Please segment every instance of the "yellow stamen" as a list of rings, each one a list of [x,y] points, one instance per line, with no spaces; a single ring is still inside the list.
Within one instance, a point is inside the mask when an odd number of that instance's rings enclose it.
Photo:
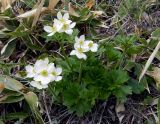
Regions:
[[[49,76],[48,75],[48,72],[45,70],[43,70],[40,74],[45,77]]]
[[[77,50],[79,53],[83,53],[83,49],[82,48],[78,48]]]

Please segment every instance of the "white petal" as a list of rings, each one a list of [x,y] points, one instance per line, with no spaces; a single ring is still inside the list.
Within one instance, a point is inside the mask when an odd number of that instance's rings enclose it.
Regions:
[[[36,61],[34,68],[36,73],[40,73],[42,70],[46,70],[49,62],[48,58],[46,58],[43,60],[41,59]]]
[[[44,64],[48,64],[49,63],[49,59],[47,58],[44,59]]]
[[[43,77],[43,75],[40,79],[40,80],[42,84],[42,85],[46,85],[50,83],[51,81],[51,77]]]
[[[27,76],[25,77],[32,78],[35,76],[35,73],[27,73]]]
[[[54,24],[53,25],[56,29],[58,31],[62,28],[63,24],[64,23],[60,23],[62,22],[56,19],[54,19]]]
[[[76,52],[76,56],[80,59],[82,59],[82,58],[86,60],[87,56],[83,53]]]
[[[92,47],[91,48],[92,53],[93,52],[97,52],[98,48],[98,44],[94,43]]]
[[[62,72],[62,68],[58,67],[57,69],[56,67],[56,71],[57,75],[60,75]]]
[[[72,24],[71,23],[69,27],[71,28],[74,28],[76,24],[74,21]]]
[[[65,32],[70,35],[71,34],[73,33],[73,30],[71,29],[67,30]]]
[[[41,84],[39,84],[41,83],[36,81],[32,81],[31,80],[30,85],[37,88],[38,89],[42,89],[43,88]]]
[[[67,24],[69,24],[73,21],[69,20],[65,20],[66,25]]]
[[[77,41],[74,45],[74,48],[77,49],[81,47],[79,43]]]
[[[66,21],[67,20],[69,19],[69,13],[65,13],[63,17]]]
[[[52,81],[50,82],[55,81],[56,78],[57,77],[51,74],[51,78],[50,76],[51,80]]]
[[[33,68],[34,70],[33,66],[29,65],[28,64],[25,68],[27,72],[33,72]]]
[[[62,15],[61,12],[58,12],[57,15],[57,17],[59,20],[62,19]]]
[[[57,76],[55,80],[55,81],[59,81],[62,80],[62,76]]]
[[[44,30],[49,33],[51,33],[53,30],[54,29],[50,26],[44,26]]]
[[[81,35],[79,39],[83,41],[85,40],[85,35]]]
[[[53,32],[47,35],[48,36],[52,36],[57,32]]]
[[[78,42],[79,40],[77,36],[75,38],[75,42]]]
[[[76,51],[74,50],[72,50],[70,54],[71,55],[76,55]]]
[[[88,46],[81,46],[81,47],[83,50],[83,52],[88,52],[90,50]]]
[[[43,90],[44,89],[48,88],[48,85],[42,85]]]
[[[52,73],[53,71],[54,69],[55,71],[55,67],[54,63],[50,63],[49,65],[48,63],[48,68],[47,69],[48,73]]]

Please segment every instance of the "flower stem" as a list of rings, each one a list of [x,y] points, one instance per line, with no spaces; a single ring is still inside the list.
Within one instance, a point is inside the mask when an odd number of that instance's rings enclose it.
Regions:
[[[63,43],[62,45],[61,43],[61,49],[65,59],[67,63],[71,70],[73,70],[68,58],[68,57],[65,52],[64,47]]]
[[[82,73],[82,65],[83,61],[81,61],[79,71],[78,83],[82,82],[81,81]]]

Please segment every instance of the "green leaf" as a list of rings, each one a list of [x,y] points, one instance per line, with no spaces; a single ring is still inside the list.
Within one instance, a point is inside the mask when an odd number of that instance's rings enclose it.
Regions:
[[[18,81],[8,76],[4,75],[0,75],[0,83],[3,83],[5,86],[5,88],[10,90],[19,92],[26,87]]]
[[[151,37],[156,39],[159,38],[160,38],[160,28],[157,28],[156,30],[152,32]]]
[[[1,55],[0,59],[4,59],[10,57],[10,56],[13,52],[16,46],[16,42],[15,39],[17,38],[11,38],[7,43],[2,49],[1,51]]]
[[[2,93],[1,92],[0,103],[13,103],[21,101],[25,98],[24,97],[22,94],[15,91],[11,91],[11,90],[4,89]]]
[[[28,113],[20,112],[16,112],[14,113],[10,113],[5,115],[5,119],[8,121],[14,120],[23,119],[27,118],[29,115]]]
[[[38,109],[38,98],[36,94],[32,92],[28,92],[28,93],[24,95],[25,100],[26,100],[30,107],[30,108],[34,114],[37,120],[38,124],[44,124],[44,122]]]
[[[3,97],[2,98],[0,98],[0,103],[15,103],[16,102],[22,101],[24,99],[24,96],[23,95],[20,95],[20,96],[6,96],[6,98],[5,99],[1,101],[1,99],[3,99]],[[4,97],[5,97],[5,96]]]
[[[4,124],[2,120],[0,120],[0,124]]]
[[[134,79],[130,79],[128,82],[128,84],[132,89],[133,92],[137,94],[139,94],[143,91],[145,90],[144,85],[143,84],[138,82],[138,81]]]
[[[127,95],[132,94],[132,91],[130,86],[124,86],[126,85],[122,86],[118,88],[113,91],[113,94],[117,97],[118,101],[122,102],[126,101],[127,98],[126,97]]]
[[[157,111],[158,115],[158,124],[160,124],[160,97],[158,100],[157,110],[158,112]]]

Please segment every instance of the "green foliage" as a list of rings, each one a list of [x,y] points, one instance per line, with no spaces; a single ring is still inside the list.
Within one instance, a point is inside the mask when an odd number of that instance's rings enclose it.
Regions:
[[[48,35],[43,28],[44,25],[52,25],[53,23],[54,16],[46,11],[40,14],[39,20],[34,28],[32,26],[33,17],[18,19],[11,9],[12,8],[7,9],[5,12],[0,14],[0,17],[3,18],[3,28],[0,32],[0,38],[3,42],[0,59],[0,68],[3,72],[4,75],[0,75],[0,93],[3,95],[0,98],[0,103],[7,104],[17,103],[21,102],[28,103],[27,107],[31,110],[33,114],[31,114],[25,112],[9,113],[4,116],[6,117],[0,117],[0,124],[8,120],[22,120],[33,115],[36,119],[35,123],[39,123],[41,124],[45,123],[42,118],[38,106],[38,98],[33,89],[27,88],[30,81],[30,79],[27,80],[28,83],[22,84],[21,81],[26,80],[24,78],[24,67],[20,68],[20,65],[26,65],[23,63],[33,63],[35,60],[48,57],[50,61],[61,67],[63,71],[62,74],[63,79],[58,82],[54,82],[50,83],[47,91],[52,98],[55,104],[63,105],[67,107],[69,112],[77,115],[81,117],[90,112],[98,100],[106,101],[110,96],[114,96],[118,102],[125,102],[128,96],[132,95],[132,93],[139,94],[146,89],[148,90],[148,83],[152,82],[146,75],[139,83],[138,79],[145,61],[148,56],[159,40],[160,28],[156,29],[151,35],[151,39],[148,40],[134,34],[125,35],[126,32],[117,32],[102,43],[97,40],[102,40],[101,31],[97,30],[97,26],[112,28],[112,24],[109,24],[109,27],[105,26],[110,22],[110,16],[112,12],[103,13],[100,18],[92,13],[97,12],[95,6],[94,11],[86,7],[72,8],[79,16],[70,15],[73,21],[77,24],[71,36],[65,33],[56,33],[52,36],[46,36]],[[145,9],[149,7],[151,2],[148,0],[145,1],[141,0],[122,0],[119,7],[112,8],[114,12],[118,11],[114,18],[123,29],[121,24],[129,14],[129,21],[131,21],[133,16],[136,21],[141,19],[141,16]],[[77,57],[68,55],[73,47],[74,49],[75,37],[82,34],[82,32],[86,35],[88,39],[92,39],[99,44],[98,52],[87,52],[87,60],[79,60]],[[32,9],[38,1],[36,0],[22,0],[26,4],[26,8]],[[14,77],[12,78],[6,75],[12,75],[18,72],[23,76],[19,77]],[[101,6],[108,9],[112,9],[109,5],[101,5],[97,2]],[[158,53],[155,61],[160,60],[160,53]],[[46,0],[44,7],[48,5],[49,0]],[[108,20],[102,24],[101,20]],[[67,8],[70,7],[65,5],[61,7]],[[160,107],[160,102],[158,105],[158,111]],[[13,59],[11,55],[15,55]],[[19,81],[13,78],[19,79]],[[18,70],[22,69],[22,71]]]
[[[65,33],[57,33],[54,35],[49,37],[48,38],[47,33],[42,34],[41,36],[46,39],[45,42],[57,42],[58,41],[64,43],[74,43],[75,39],[75,36],[77,36],[79,32],[77,29],[74,29],[73,34],[72,35],[68,35]]]

